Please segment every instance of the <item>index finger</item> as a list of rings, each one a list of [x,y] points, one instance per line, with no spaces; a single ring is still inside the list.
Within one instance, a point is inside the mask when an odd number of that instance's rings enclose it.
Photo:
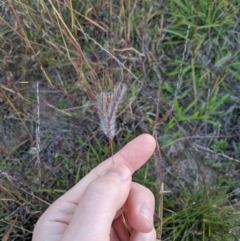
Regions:
[[[111,157],[104,161],[96,167],[88,174],[82,179],[72,188],[55,202],[66,200],[65,201],[77,204],[80,200],[83,193],[88,184],[95,180],[99,177],[103,175],[110,167],[114,163],[120,163],[128,167],[132,174],[138,169],[150,158],[153,153],[155,149],[156,143],[154,137],[148,134],[142,134],[130,142],[126,145],[112,157]]]

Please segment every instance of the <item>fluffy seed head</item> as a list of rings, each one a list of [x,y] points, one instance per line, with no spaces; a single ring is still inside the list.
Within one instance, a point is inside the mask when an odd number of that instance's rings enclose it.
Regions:
[[[118,83],[111,92],[103,92],[99,94],[97,99],[98,113],[100,121],[100,125],[101,129],[105,135],[110,139],[108,140],[112,140],[116,134],[116,120],[118,107],[122,100],[126,91],[126,85],[123,83]]]

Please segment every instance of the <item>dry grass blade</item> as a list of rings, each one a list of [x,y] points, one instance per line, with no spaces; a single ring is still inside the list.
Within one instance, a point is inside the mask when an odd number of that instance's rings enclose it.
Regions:
[[[75,28],[83,33],[87,38],[88,39],[94,42],[100,49],[106,53],[120,65],[118,66],[120,66],[124,69],[129,73],[130,73],[133,78],[137,80],[138,80],[138,77],[132,73],[132,71],[125,66],[122,62],[106,49],[91,37],[81,29],[76,26],[75,27]]]
[[[97,99],[98,113],[100,120],[100,125],[101,129],[105,135],[110,139],[108,140],[112,140],[116,134],[116,120],[118,107],[123,98],[126,91],[126,85],[123,83],[119,83],[119,84],[115,86],[112,92],[103,92],[99,95]]]
[[[37,98],[37,120],[36,137],[37,154],[37,162],[38,170],[39,186],[39,192],[41,189],[41,178],[42,180],[41,168],[40,151],[41,151],[40,144],[41,144],[40,137],[40,106],[39,89],[39,82],[37,82],[36,94]]]
[[[27,127],[25,122],[21,116],[19,112],[15,106],[8,97],[2,89],[0,87],[0,91],[5,100],[7,101],[18,118],[20,120],[30,139],[31,140],[33,140],[33,138]]]
[[[14,221],[13,220],[12,224],[10,224],[9,228],[5,234],[2,240],[2,241],[6,241],[9,240],[9,237],[12,231],[17,220],[17,216]]]

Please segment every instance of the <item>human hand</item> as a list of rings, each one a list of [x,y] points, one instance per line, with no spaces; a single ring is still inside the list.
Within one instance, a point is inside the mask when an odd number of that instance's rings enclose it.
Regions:
[[[131,175],[145,163],[151,156],[155,148],[155,141],[153,137],[147,134],[143,134],[136,138],[125,146],[117,153],[100,164],[95,168],[71,189],[58,199],[45,211],[36,224],[34,229],[32,241],[78,241],[82,240],[93,241],[156,241],[156,233],[153,225],[154,201],[154,197],[150,190],[139,184],[132,182]],[[122,219],[122,212],[126,221],[128,233]],[[114,165],[111,161],[114,160]]]

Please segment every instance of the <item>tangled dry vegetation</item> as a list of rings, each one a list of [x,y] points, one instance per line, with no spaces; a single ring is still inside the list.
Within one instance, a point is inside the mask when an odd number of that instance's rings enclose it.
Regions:
[[[117,151],[129,141],[143,132],[153,134],[158,143],[156,152],[148,163],[134,175],[134,179],[150,188],[156,196],[156,211],[161,218],[156,223],[159,240],[239,240],[239,214],[240,192],[239,180],[240,160],[240,70],[239,66],[240,52],[240,4],[238,0],[222,0],[218,1],[202,0],[176,0],[168,1],[146,0],[133,1],[35,0],[0,0],[0,181],[0,237],[4,240],[30,240],[35,222],[50,203],[71,187],[106,157]],[[126,86],[125,96],[119,94],[118,109],[107,104],[122,87]],[[109,138],[106,137],[99,127],[98,113],[102,113],[111,108],[102,129]],[[108,133],[109,126],[113,126],[114,136]],[[113,114],[116,118],[116,124],[110,121]]]

